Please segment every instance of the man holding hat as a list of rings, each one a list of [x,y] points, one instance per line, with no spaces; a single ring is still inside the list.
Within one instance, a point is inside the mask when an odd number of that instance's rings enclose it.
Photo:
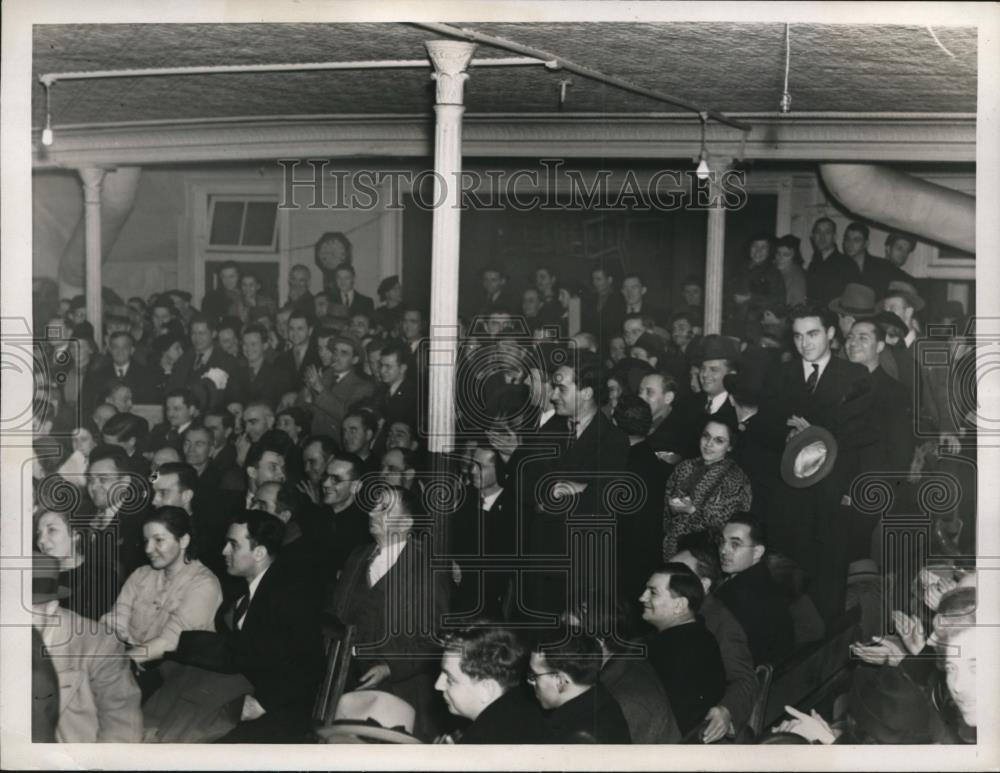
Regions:
[[[75,613],[59,606],[59,601],[69,595],[69,588],[59,585],[59,565],[56,559],[36,554],[33,558],[32,585],[32,624],[45,644],[45,654],[54,666],[59,682],[59,714],[55,740],[64,743],[100,742],[141,742],[143,734],[143,720],[140,705],[141,693],[130,670],[123,644],[102,627],[93,627]]]
[[[341,425],[351,406],[361,400],[371,397],[375,392],[375,384],[359,375],[356,368],[362,357],[362,347],[356,339],[347,335],[341,335],[328,339],[327,346],[332,355],[330,370],[333,379],[320,379],[318,375],[307,374],[306,382],[312,399],[313,413],[312,434],[329,434],[339,442]]]

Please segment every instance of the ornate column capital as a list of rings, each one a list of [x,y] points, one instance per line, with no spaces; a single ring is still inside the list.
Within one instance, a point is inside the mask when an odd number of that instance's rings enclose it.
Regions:
[[[463,91],[464,81],[469,77],[466,69],[475,51],[476,44],[459,41],[441,40],[443,41],[429,41],[424,44],[435,70],[432,77],[437,83],[436,95],[436,104],[463,105]]]

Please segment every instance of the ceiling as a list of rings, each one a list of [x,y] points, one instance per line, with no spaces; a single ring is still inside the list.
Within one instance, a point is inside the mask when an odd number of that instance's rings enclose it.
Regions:
[[[781,93],[784,70],[784,25],[768,23],[606,23],[518,24],[475,23],[464,26],[541,49],[579,64],[708,108],[728,113],[775,113]],[[156,120],[178,121],[258,116],[362,114],[430,114],[435,96],[428,69],[188,76],[59,82],[52,91],[52,122],[56,126]],[[976,113],[977,31],[971,27],[938,27],[933,31],[952,57],[939,46],[924,26],[792,25],[790,83],[793,113]],[[375,24],[209,24],[41,25],[34,28],[33,75],[64,71],[204,65],[427,58],[422,43],[442,36],[403,23]],[[574,75],[550,71],[540,67],[473,68],[465,93],[467,113],[557,113],[560,79],[572,79],[563,113],[668,113],[676,108]],[[33,127],[44,126],[44,92],[36,81],[33,91]],[[515,56],[511,52],[480,45],[476,56]]]

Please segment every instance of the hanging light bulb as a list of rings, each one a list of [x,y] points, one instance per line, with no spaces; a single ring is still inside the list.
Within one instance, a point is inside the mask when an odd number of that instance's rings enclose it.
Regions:
[[[53,142],[53,132],[51,126],[50,101],[50,88],[48,84],[44,84],[46,104],[46,123],[41,135],[41,143],[46,146],[51,146]]]
[[[710,175],[710,168],[707,161],[708,156],[706,142],[706,125],[708,116],[706,112],[700,112],[699,116],[701,120],[701,147],[699,157],[699,162],[696,171],[696,175],[698,179],[703,181],[708,179]]]

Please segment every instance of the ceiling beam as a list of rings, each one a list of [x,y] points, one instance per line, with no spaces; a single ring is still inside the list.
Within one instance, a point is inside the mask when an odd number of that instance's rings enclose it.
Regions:
[[[254,161],[283,158],[431,157],[433,128],[430,116],[311,116],[210,121],[55,127],[55,143],[46,149],[35,136],[33,163],[35,169],[182,163]],[[707,142],[710,155],[749,160],[911,162],[975,162],[976,121],[972,115],[864,116],[781,116],[753,117],[754,128],[743,146],[733,129],[715,124],[708,127]],[[467,115],[464,124],[463,153],[466,157],[519,157],[675,159],[697,157],[701,139],[701,123],[686,116],[537,115]]]

